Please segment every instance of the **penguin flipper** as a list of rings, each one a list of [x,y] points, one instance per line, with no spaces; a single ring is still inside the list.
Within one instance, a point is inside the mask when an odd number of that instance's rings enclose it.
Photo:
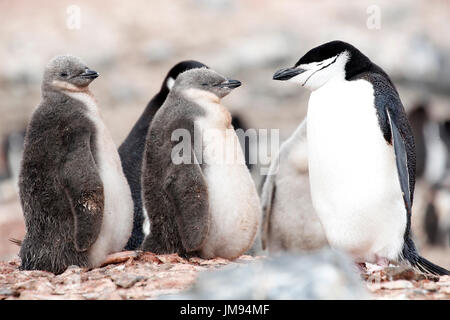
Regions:
[[[392,142],[395,154],[396,166],[403,198],[405,206],[408,216],[412,215],[411,214],[411,209],[412,205],[411,200],[412,198],[410,184],[410,176],[408,166],[408,156],[405,142],[402,136],[396,123],[395,118],[392,111],[388,107],[387,109],[388,120],[390,125],[391,131]]]
[[[403,198],[407,215],[407,223],[405,235],[405,241],[401,255],[406,260],[414,267],[423,272],[438,275],[448,275],[449,271],[435,264],[420,256],[409,234],[411,221],[413,192],[414,186],[410,182],[415,180],[411,180],[411,174],[409,171],[408,160],[415,160],[408,157],[407,143],[401,133],[394,112],[390,109],[386,107],[387,118],[389,122],[391,133],[391,141],[394,148],[397,170]]]
[[[70,205],[74,220],[74,243],[76,250],[82,252],[88,250],[90,246],[94,243],[99,235],[103,218],[104,202],[104,197],[103,184],[98,171],[90,146],[90,141],[91,135],[89,130],[73,130],[64,136],[64,142],[68,151],[62,162],[59,177],[60,182],[62,185],[67,199]]]
[[[164,189],[174,205],[176,209],[175,218],[183,247],[188,252],[192,252],[201,248],[208,233],[210,216],[209,209],[208,190],[204,176],[195,156],[194,152],[190,153],[195,161],[191,164],[175,164],[171,162],[168,169],[164,185]]]

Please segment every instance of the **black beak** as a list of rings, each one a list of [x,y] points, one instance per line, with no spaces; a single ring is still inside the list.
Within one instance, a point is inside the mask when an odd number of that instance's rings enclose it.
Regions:
[[[233,89],[238,87],[241,86],[241,82],[237,80],[227,80],[215,86],[222,88],[228,88]]]
[[[306,71],[307,70],[303,69],[294,67],[292,68],[286,68],[278,70],[273,76],[273,80],[288,80],[295,76],[296,76]]]
[[[79,75],[80,77],[88,79],[94,79],[98,77],[99,75],[96,71],[88,69],[86,69],[83,73]]]

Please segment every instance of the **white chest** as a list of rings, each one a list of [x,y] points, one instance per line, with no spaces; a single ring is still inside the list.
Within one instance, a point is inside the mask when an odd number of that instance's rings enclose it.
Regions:
[[[202,155],[203,171],[208,188],[209,203],[211,218],[209,232],[201,253],[204,258],[220,257],[232,259],[240,255],[250,248],[255,237],[260,215],[260,205],[255,185],[245,164],[245,159],[238,138],[230,124],[231,118],[229,113],[224,106],[211,100],[197,100],[197,104],[205,110],[206,116],[199,119],[195,122],[196,128],[202,135],[203,150]]]
[[[103,183],[105,201],[102,226],[101,230],[96,242],[93,245],[90,250],[91,263],[95,265],[101,263],[106,255],[113,252],[122,250],[129,238],[131,231],[133,220],[133,205],[130,188],[122,170],[120,159],[115,145],[108,130],[101,119],[96,103],[92,96],[81,92],[70,92],[68,95],[82,102],[87,107],[87,115],[94,124],[96,129],[96,149],[97,163],[100,177]]]
[[[370,83],[363,80],[351,81],[336,80],[328,83],[311,94],[308,108],[307,123],[308,146],[311,192],[314,206],[321,220],[331,244],[349,250],[357,256],[370,260],[373,255],[382,255],[392,258],[399,253],[406,221],[406,213],[403,205],[395,160],[394,150],[384,139],[379,125],[374,102],[373,88]]]

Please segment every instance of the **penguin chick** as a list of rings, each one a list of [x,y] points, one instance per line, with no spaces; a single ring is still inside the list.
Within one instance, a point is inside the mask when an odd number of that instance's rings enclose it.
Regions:
[[[203,258],[220,257],[233,260],[250,248],[254,240],[259,221],[260,205],[255,185],[246,166],[241,147],[232,126],[230,113],[221,103],[221,99],[241,84],[238,80],[230,80],[211,70],[202,68],[187,71],[179,75],[165,102],[152,121],[145,147],[142,176],[143,201],[150,223],[150,234],[144,239],[143,250],[159,253],[171,253],[176,252],[182,255],[197,255]]]
[[[312,91],[309,101],[307,117],[308,157],[312,201],[323,226],[330,245],[348,252],[359,262],[405,261],[422,271],[437,274],[449,274],[447,270],[432,263],[419,255],[411,238],[410,230],[415,176],[415,148],[412,132],[397,90],[388,75],[351,44],[340,41],[333,41],[310,50],[293,67],[277,71],[273,78],[277,80],[288,80],[296,82]]]
[[[78,58],[71,56],[58,56],[50,61],[45,70],[42,86],[42,100],[33,114],[26,133],[19,180],[20,198],[26,225],[26,234],[20,249],[21,270],[45,270],[58,274],[63,272],[68,266],[93,267],[100,265],[109,253],[121,250],[125,245],[131,232],[132,222],[132,201],[129,186],[123,174],[117,150],[98,112],[96,102],[88,87],[92,80],[98,77],[98,73],[90,69]]]
[[[272,162],[268,174],[264,183],[261,200],[263,213],[262,232],[262,247],[272,253],[282,251],[301,251],[318,249],[327,245],[327,240],[321,223],[313,207],[310,192],[308,168],[307,142],[306,131],[306,120],[304,120],[288,140],[283,143],[277,156]]]
[[[144,225],[144,218],[147,217],[143,213],[141,194],[141,174],[142,160],[144,151],[145,141],[151,122],[155,114],[163,104],[178,75],[184,71],[196,68],[206,67],[203,63],[192,60],[187,60],[177,64],[169,71],[164,80],[160,90],[150,101],[127,137],[121,145],[118,150],[121,160],[123,170],[130,186],[134,205],[134,211],[133,228],[131,236],[125,248],[128,250],[134,250],[139,248],[144,238],[144,230],[148,235],[148,220]]]

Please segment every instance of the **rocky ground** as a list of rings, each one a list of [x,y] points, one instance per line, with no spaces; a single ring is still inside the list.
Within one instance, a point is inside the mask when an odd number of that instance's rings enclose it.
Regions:
[[[43,299],[67,299],[92,300],[151,299],[166,298],[172,295],[187,292],[194,285],[200,273],[207,271],[216,271],[225,267],[234,266],[243,269],[250,264],[255,264],[268,258],[243,256],[233,262],[223,259],[204,260],[199,258],[184,259],[175,254],[165,255],[155,255],[151,253],[121,253],[106,266],[90,270],[84,269],[74,266],[68,268],[63,274],[57,275],[42,271],[18,271],[19,262],[17,259],[6,262],[0,262],[0,299],[12,300]],[[367,299],[450,299],[450,276],[435,277],[416,273],[412,270],[399,267],[390,267],[380,270],[373,266],[369,266],[366,273],[361,274],[361,288],[367,292],[357,297]],[[182,298],[195,296],[181,295]]]
[[[84,299],[88,300],[107,299],[115,300],[120,299],[153,299],[163,295],[174,294],[187,289],[194,283],[200,271],[213,270],[231,264],[240,264],[259,259],[248,256],[243,256],[233,262],[223,259],[202,260],[198,258],[184,259],[175,254],[165,255],[155,255],[151,253],[137,254],[133,257],[123,259],[119,257],[116,261],[103,267],[89,270],[73,266],[69,267],[63,274],[57,275],[42,271],[18,271],[19,260],[15,259],[9,262],[0,262],[0,299]]]
[[[400,267],[391,267],[380,270],[370,269],[366,273],[360,276],[366,281],[366,286],[375,299],[404,299],[423,300],[450,299],[450,276],[435,276],[418,273],[411,269]]]

